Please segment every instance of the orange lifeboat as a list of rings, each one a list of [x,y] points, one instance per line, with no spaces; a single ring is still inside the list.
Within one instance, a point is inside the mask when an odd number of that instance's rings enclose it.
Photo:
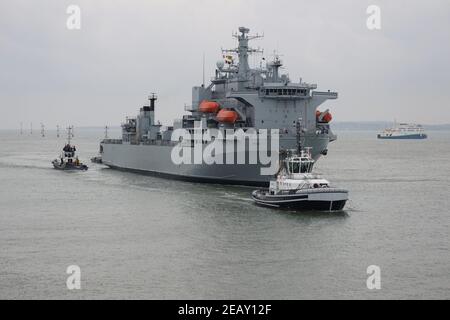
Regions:
[[[216,117],[216,120],[221,123],[235,123],[238,118],[238,115],[236,111],[223,109],[221,110],[220,110]]]
[[[331,113],[328,112],[323,116],[322,121],[327,123],[331,122],[332,118],[332,117]]]
[[[199,110],[200,112],[207,113],[216,113],[218,112],[220,108],[220,104],[218,102],[212,101],[204,100],[200,103]]]
[[[316,112],[316,117],[319,122],[327,123],[331,122],[332,118],[332,115],[328,110],[324,112],[320,112],[318,109]]]

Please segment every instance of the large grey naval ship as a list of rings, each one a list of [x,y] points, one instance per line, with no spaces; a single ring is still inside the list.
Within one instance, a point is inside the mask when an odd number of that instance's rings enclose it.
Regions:
[[[174,145],[181,144],[187,148],[191,147],[194,154],[194,139],[174,139],[173,134],[179,129],[183,129],[192,134],[196,128],[201,128],[201,132],[211,129],[239,130],[244,131],[265,129],[270,130],[279,129],[279,151],[297,149],[299,135],[295,125],[301,125],[301,142],[304,147],[311,148],[312,156],[316,161],[321,155],[326,155],[328,143],[336,139],[330,128],[331,115],[327,109],[320,112],[317,108],[328,99],[337,99],[337,92],[325,91],[316,91],[317,85],[304,82],[300,79],[296,82],[292,81],[287,74],[281,74],[282,63],[278,56],[267,62],[262,57],[260,66],[254,67],[249,66],[249,55],[263,51],[249,47],[249,41],[261,36],[250,36],[248,28],[242,27],[234,36],[238,42],[238,48],[223,51],[223,60],[218,61],[214,76],[209,85],[193,86],[192,91],[192,105],[184,107],[187,114],[175,120],[172,126],[162,126],[155,119],[156,95],[152,94],[149,98],[149,105],[142,107],[137,117],[127,119],[122,125],[122,139],[106,139],[101,142],[100,149],[103,163],[111,168],[150,174],[183,180],[214,183],[268,186],[273,175],[261,174],[261,168],[269,166],[259,161],[255,164],[248,161],[243,163],[238,161],[233,164],[210,163],[177,163],[172,157]],[[242,156],[248,159],[249,155],[247,151],[240,155],[237,148],[225,148],[226,138],[215,137],[224,144],[223,151],[216,151],[215,156],[222,156],[227,159],[236,159]],[[203,150],[208,147],[208,142],[201,140]],[[271,144],[269,140],[269,154]]]

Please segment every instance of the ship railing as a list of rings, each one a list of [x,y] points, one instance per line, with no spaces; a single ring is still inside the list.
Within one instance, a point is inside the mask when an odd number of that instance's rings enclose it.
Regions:
[[[336,92],[328,92],[314,91],[312,95],[315,96],[324,96],[330,98],[336,98],[338,97],[338,93]]]
[[[196,111],[193,106],[187,105],[185,105],[184,108],[185,111],[191,112]]]
[[[316,127],[316,134],[328,134],[330,131],[330,126],[327,124],[317,124]]]
[[[104,139],[102,142],[102,143],[107,144],[122,144],[122,140],[120,139]]]
[[[145,140],[140,142],[142,143],[140,144],[145,145],[150,145],[167,146],[173,146],[177,144],[178,142],[173,141],[169,140]]]

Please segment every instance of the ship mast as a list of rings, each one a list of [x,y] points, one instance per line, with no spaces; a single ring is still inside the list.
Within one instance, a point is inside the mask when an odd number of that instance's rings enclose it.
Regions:
[[[236,33],[232,34],[234,38],[238,39],[238,48],[232,49],[226,49],[221,51],[224,53],[237,53],[239,58],[238,71],[237,73],[238,77],[238,90],[241,90],[245,88],[245,84],[249,79],[249,74],[250,68],[249,64],[248,59],[249,54],[254,53],[263,53],[264,50],[251,48],[248,46],[248,42],[251,40],[264,37],[257,34],[253,36],[248,35],[251,29],[244,27],[240,27],[239,30],[240,34]]]
[[[45,126],[42,122],[41,124],[41,136],[44,137],[45,137]]]
[[[151,93],[151,94],[148,98],[148,99],[150,102],[150,108],[153,112],[155,107],[155,102],[157,99],[157,95],[155,93]]]

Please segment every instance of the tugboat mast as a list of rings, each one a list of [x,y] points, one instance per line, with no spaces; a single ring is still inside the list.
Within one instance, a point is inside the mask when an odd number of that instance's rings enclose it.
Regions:
[[[301,139],[302,135],[302,118],[298,118],[296,122],[296,133],[297,147],[297,151],[298,155],[300,155],[302,151],[302,143]]]
[[[73,138],[74,137],[73,130],[74,129],[73,124],[71,127],[70,125],[67,129],[68,135],[68,144],[69,146],[71,142],[71,138]]]

